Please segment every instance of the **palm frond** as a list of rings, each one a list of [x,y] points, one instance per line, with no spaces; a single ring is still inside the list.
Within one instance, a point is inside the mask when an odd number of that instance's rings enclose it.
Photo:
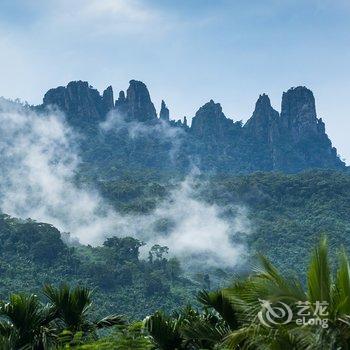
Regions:
[[[221,291],[217,291],[211,292],[203,291],[199,292],[198,297],[197,295],[197,300],[205,306],[215,309],[230,327],[232,329],[236,329],[238,326],[238,321],[235,309],[232,303],[228,294],[228,290],[223,290]]]
[[[125,325],[126,323],[124,316],[120,315],[109,315],[98,321],[94,323],[97,329],[105,328],[110,327],[117,325]]]
[[[174,350],[179,349],[183,341],[183,339],[180,333],[179,328],[180,324],[175,320],[165,315],[161,312],[156,312],[155,314],[145,319],[145,327],[148,331],[158,346],[162,350]]]
[[[320,242],[314,251],[309,267],[307,278],[308,293],[309,301],[312,303],[319,301],[331,302],[331,280],[329,263],[328,256],[328,247],[326,238],[322,238]]]
[[[344,247],[339,254],[339,266],[337,272],[335,283],[334,294],[334,302],[337,314],[344,315],[350,315],[350,270],[348,258],[347,254]]]
[[[84,327],[87,321],[86,319],[87,313],[90,308],[92,303],[91,298],[91,290],[82,286],[78,286],[71,288],[67,285],[61,285],[60,287],[56,288],[51,285],[46,285],[43,289],[45,295],[53,305],[55,309],[56,315],[65,325],[67,329],[75,331],[80,330]]]

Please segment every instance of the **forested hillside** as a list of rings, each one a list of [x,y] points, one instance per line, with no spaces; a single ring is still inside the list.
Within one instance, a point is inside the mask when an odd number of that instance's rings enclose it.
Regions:
[[[170,120],[170,111],[163,101],[158,115],[146,85],[142,81],[131,80],[126,93],[121,90],[116,101],[111,85],[101,94],[86,82],[80,81],[71,81],[68,85],[50,89],[43,98],[43,104],[32,108],[41,113],[51,112],[53,107],[64,113],[69,124],[84,136],[81,141],[81,155],[92,173],[109,177],[118,175],[117,169],[141,169],[148,168],[165,171],[170,170],[184,172],[189,171],[193,164],[205,172],[217,171],[221,173],[250,173],[256,171],[273,171],[296,172],[311,168],[334,169],[345,170],[345,164],[340,158],[326,133],[324,121],[317,116],[315,99],[311,90],[301,86],[293,88],[283,93],[280,114],[271,105],[269,97],[265,94],[259,96],[251,117],[245,124],[226,117],[220,104],[211,100],[198,109],[189,126],[186,118],[175,121],[174,115]]]
[[[184,273],[179,261],[168,256],[166,248],[158,246],[148,248],[150,253],[141,259],[138,253],[142,243],[134,238],[109,238],[100,248],[76,244],[72,246],[62,242],[59,231],[50,225],[14,219],[2,214],[0,224],[1,273],[0,292],[3,299],[12,291],[35,291],[45,283],[58,284],[63,281],[73,284],[82,284],[95,288],[96,297],[99,301],[99,311],[125,313],[132,317],[142,317],[160,308],[169,310],[186,305],[189,300],[193,300],[195,293],[204,288],[215,287],[220,281],[225,284],[240,267],[207,270],[208,276],[197,271]],[[216,176],[209,179],[198,178],[197,184],[200,195],[205,201],[227,208],[226,215],[230,215],[230,208],[238,204],[246,208],[252,232],[243,239],[249,253],[242,261],[248,268],[256,263],[255,252],[262,252],[284,270],[292,267],[300,274],[304,273],[309,251],[322,234],[327,234],[331,246],[342,244],[349,248],[350,212],[350,176],[344,173],[334,172],[315,171],[293,175],[257,173],[245,176]],[[132,179],[126,178],[100,184],[102,193],[119,212],[143,212],[151,209],[164,198],[172,185],[163,180],[158,183],[152,174]],[[203,181],[207,186],[200,186]],[[64,242],[67,237],[63,235]]]
[[[41,344],[44,336],[58,346],[79,346],[101,335],[99,329],[117,325],[114,336],[102,340],[108,349],[123,342],[141,349],[213,349],[230,334],[244,329],[245,321],[236,318],[236,310],[224,311],[226,289],[234,275],[240,279],[253,273],[261,252],[285,274],[291,267],[297,277],[305,276],[310,249],[324,236],[328,237],[331,262],[337,260],[333,245],[350,247],[350,174],[325,132],[325,124],[317,116],[313,93],[305,87],[292,88],[283,94],[281,114],[273,109],[266,94],[259,97],[253,114],[246,124],[226,118],[220,105],[212,100],[199,109],[189,126],[186,122],[170,120],[168,107],[163,103],[158,117],[146,86],[139,81],[131,81],[126,94],[122,91],[115,102],[112,88],[106,89],[102,95],[86,83],[79,81],[46,92],[42,106],[35,106],[4,100],[0,100],[0,114],[4,122],[0,124],[1,150],[0,181],[0,300],[10,300],[10,304],[0,303],[0,312],[6,320],[0,326],[3,344],[25,344],[36,341],[35,349],[51,348]],[[35,335],[29,332],[22,340],[19,326],[13,324],[11,311],[27,307],[39,318]],[[120,314],[133,321],[154,315],[143,323],[127,325]],[[264,259],[266,274],[283,281]],[[249,277],[244,288],[260,295],[259,283],[250,286]],[[70,323],[70,309],[77,311],[79,321]],[[94,292],[97,307],[90,307],[90,289]],[[98,322],[92,320],[109,314],[113,315]],[[44,293],[37,296],[27,293],[36,293],[44,286]],[[74,306],[81,296],[86,302]],[[100,349],[103,345],[99,342],[90,346]],[[16,321],[30,325],[24,317]],[[250,339],[247,332],[243,341],[239,346]],[[49,299],[48,309],[41,303]],[[212,337],[202,338],[208,330]],[[232,291],[239,294],[238,284]],[[72,289],[61,284],[68,283]]]
[[[283,268],[292,268],[301,273],[305,272],[303,268],[308,258],[307,253],[323,234],[329,238],[331,247],[342,244],[349,250],[350,244],[349,232],[350,228],[350,176],[344,172],[321,171],[310,171],[301,174],[289,175],[278,173],[257,173],[247,176],[232,177],[228,176],[216,177],[212,182],[212,186],[205,188],[206,195],[212,200],[224,205],[234,202],[245,203],[249,211],[249,217],[252,223],[253,233],[248,237],[250,248],[268,255],[273,262]]]
[[[201,286],[181,276],[181,268],[178,261],[173,258],[168,259],[166,255],[167,248],[155,246],[150,249],[148,258],[144,260],[139,260],[139,249],[143,243],[130,237],[120,238],[115,237],[107,239],[102,247],[95,247],[78,245],[71,247],[62,242],[59,231],[51,225],[19,220],[2,215],[0,219],[0,277],[0,298],[4,299],[14,290],[21,292],[34,292],[46,283],[57,284],[64,282],[74,285],[81,284],[96,290],[96,296],[101,302],[98,310],[93,310],[97,315],[112,309],[116,312],[126,313],[131,317],[142,317],[162,306],[170,310],[185,303],[191,296],[191,291]]]
[[[236,205],[244,207],[247,211],[247,216],[250,222],[251,234],[246,236],[250,252],[256,251],[265,253],[278,265],[285,268],[291,266],[300,271],[308,251],[318,240],[322,234],[328,235],[332,245],[341,243],[350,248],[349,232],[350,228],[350,175],[344,172],[326,171],[308,171],[298,174],[268,173],[257,172],[253,174],[236,176],[228,175],[217,175],[209,178],[203,175],[197,179],[196,184],[200,197],[207,202],[216,204],[227,209],[227,215],[233,214],[229,209]],[[153,176],[149,175],[152,180],[149,184],[143,177],[134,181],[132,186],[128,187],[128,182],[122,178],[118,181],[106,182],[102,183],[103,193],[115,206],[119,210],[131,210],[144,211],[146,207],[151,209],[155,207],[156,199],[164,198],[173,184],[163,179],[160,183],[156,183]],[[149,196],[152,188],[153,196]]]

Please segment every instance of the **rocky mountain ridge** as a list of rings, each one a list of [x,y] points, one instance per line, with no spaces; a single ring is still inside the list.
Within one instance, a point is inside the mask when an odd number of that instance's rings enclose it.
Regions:
[[[270,98],[265,93],[259,96],[252,116],[244,125],[239,121],[235,122],[224,115],[220,104],[211,100],[200,108],[192,119],[191,127],[187,126],[187,119],[175,121],[170,119],[170,111],[163,100],[158,117],[147,87],[143,82],[132,80],[126,92],[120,90],[118,98],[114,100],[112,87],[110,86],[101,94],[86,82],[80,81],[71,82],[66,86],[49,90],[45,95],[41,106],[37,107],[42,110],[54,105],[66,114],[68,122],[75,127],[90,125],[90,130],[98,129],[98,125],[105,120],[108,113],[112,111],[123,118],[125,122],[135,122],[155,130],[146,139],[144,134],[137,142],[139,149],[135,151],[136,158],[142,159],[142,152],[150,152],[161,153],[169,150],[169,144],[174,140],[160,140],[164,135],[159,135],[159,123],[171,130],[181,130],[181,137],[175,132],[171,133],[172,137],[180,137],[182,146],[178,149],[179,154],[172,160],[172,164],[162,164],[152,161],[139,165],[158,168],[171,166],[181,168],[186,166],[185,156],[199,160],[199,167],[222,172],[230,172],[275,171],[296,172],[311,168],[345,169],[345,165],[340,159],[325,131],[325,125],[321,118],[317,117],[314,97],[312,91],[302,86],[290,89],[282,95],[281,114],[271,107]],[[118,135],[110,135],[101,142],[123,148],[126,152],[135,147],[135,140],[124,141],[118,145]],[[165,155],[160,162],[167,163]],[[113,154],[109,154],[107,158],[113,159]],[[120,149],[118,155],[124,157]],[[150,141],[152,137],[160,139]]]

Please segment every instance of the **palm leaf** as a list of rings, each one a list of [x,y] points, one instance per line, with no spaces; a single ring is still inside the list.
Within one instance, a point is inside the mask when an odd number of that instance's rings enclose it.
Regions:
[[[323,237],[315,250],[311,260],[308,272],[307,280],[308,292],[309,301],[312,303],[325,301],[326,302],[331,303],[331,284],[330,269],[329,265],[328,256],[327,240]]]
[[[334,302],[337,313],[340,313],[342,315],[350,315],[350,271],[348,258],[344,247],[339,254],[339,266],[335,282]]]
[[[109,315],[98,321],[94,323],[97,329],[98,329],[115,326],[116,325],[125,325],[126,323],[124,316],[120,315]]]
[[[160,349],[165,350],[174,350],[179,349],[183,341],[182,337],[179,330],[179,322],[176,320],[174,320],[160,312],[156,312],[155,314],[145,319],[145,327],[148,331]]]
[[[228,290],[223,290],[221,291],[217,291],[211,292],[203,291],[199,292],[198,297],[197,295],[197,300],[205,306],[215,309],[220,315],[227,323],[231,329],[236,329],[238,326],[238,322],[235,309],[228,295]]]
[[[56,312],[56,316],[62,321],[67,329],[74,331],[82,330],[87,325],[87,314],[92,304],[91,297],[92,292],[88,288],[80,286],[71,289],[68,285],[61,285],[60,287],[56,288],[50,285],[45,285],[43,291],[46,296],[54,306]]]

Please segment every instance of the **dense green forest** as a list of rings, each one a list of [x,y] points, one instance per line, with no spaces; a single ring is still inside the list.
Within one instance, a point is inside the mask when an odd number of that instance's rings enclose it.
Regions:
[[[259,172],[248,175],[235,176],[223,174],[209,177],[204,175],[198,176],[193,184],[199,198],[209,203],[214,203],[225,209],[226,214],[229,218],[237,205],[245,209],[251,226],[251,234],[245,237],[251,256],[256,252],[263,252],[268,255],[271,260],[279,266],[287,269],[291,266],[299,272],[304,272],[304,264],[309,250],[318,241],[320,234],[327,234],[330,239],[331,245],[341,243],[350,248],[350,175],[345,172],[311,170],[297,174],[269,173]],[[165,198],[174,187],[174,179],[181,180],[179,175],[171,177],[167,174],[163,176],[150,172],[146,172],[130,178],[129,173],[115,180],[98,183],[103,194],[115,207],[118,211],[143,213],[153,210],[159,201]]]
[[[245,207],[252,231],[244,239],[249,257],[244,262],[244,271],[229,268],[206,271],[189,271],[175,258],[170,257],[167,248],[159,246],[149,247],[149,255],[141,259],[138,252],[143,243],[131,237],[116,237],[106,240],[103,246],[95,247],[76,244],[68,245],[60,239],[60,232],[50,225],[29,220],[25,221],[2,215],[0,221],[0,298],[5,299],[13,292],[35,292],[47,283],[57,285],[62,282],[85,285],[93,289],[99,306],[94,312],[98,317],[111,312],[126,314],[132,319],[142,318],[159,309],[170,311],[194,301],[196,293],[203,288],[213,288],[227,283],[233,273],[246,273],[256,262],[256,254],[262,252],[284,271],[292,268],[300,275],[304,274],[309,251],[322,234],[327,234],[331,247],[340,243],[349,248],[350,212],[350,176],[343,172],[321,171],[312,171],[293,175],[273,173],[260,173],[238,176],[219,175],[211,177],[198,176],[194,184],[198,197],[210,203],[215,203],[225,208],[224,215],[230,216],[236,205]],[[144,172],[131,177],[127,174],[112,181],[98,182],[100,192],[118,211],[126,213],[141,213],[150,211],[176,187],[176,181],[167,176],[160,176],[150,172]]]
[[[252,234],[247,237],[252,252],[263,252],[275,263],[283,269],[292,268],[298,272],[305,272],[305,265],[310,249],[318,240],[321,234],[326,234],[329,238],[331,247],[341,243],[346,247],[350,247],[350,177],[347,173],[327,171],[310,171],[298,174],[258,173],[247,176],[240,176],[236,177],[228,176],[216,177],[204,191],[207,198],[222,205],[227,205],[231,203],[242,203],[248,208],[248,216],[251,221],[252,229]]]
[[[347,73],[350,1],[255,1],[167,1],[133,0],[38,1],[0,0],[0,57],[0,350],[350,350],[350,169],[345,132]]]
[[[81,283],[95,289],[95,296],[100,299],[99,309],[94,311],[97,315],[111,309],[120,312],[127,313],[132,317],[140,317],[151,312],[162,304],[168,310],[186,302],[196,285],[182,276],[179,262],[173,258],[169,259],[165,257],[165,247],[155,246],[150,249],[148,260],[139,260],[139,249],[142,243],[134,238],[129,237],[119,238],[115,237],[107,239],[102,247],[81,246],[69,247],[62,242],[59,231],[50,225],[28,221],[22,221],[2,215],[0,219],[0,240],[1,244],[0,273],[0,292],[1,298],[7,297],[12,290],[33,292],[46,282],[56,284],[64,281],[74,284]],[[142,308],[136,307],[141,304]]]
[[[197,294],[197,299],[201,306],[180,308],[173,313],[157,311],[140,321],[129,322],[123,315],[111,314],[100,319],[92,318],[91,312],[92,302],[92,292],[88,288],[80,286],[70,288],[63,284],[57,288],[51,285],[45,285],[42,292],[42,300],[35,294],[12,294],[8,301],[0,302],[0,341],[2,349],[143,349],[176,350],[227,349],[348,349],[350,345],[350,302],[348,297],[350,288],[350,268],[347,254],[343,248],[338,253],[337,269],[334,273],[329,261],[327,240],[323,237],[313,250],[311,260],[308,265],[306,283],[294,275],[282,273],[265,257],[260,256],[260,266],[247,277],[236,278],[228,287],[213,291],[202,291]],[[305,313],[300,314],[300,305]]]

